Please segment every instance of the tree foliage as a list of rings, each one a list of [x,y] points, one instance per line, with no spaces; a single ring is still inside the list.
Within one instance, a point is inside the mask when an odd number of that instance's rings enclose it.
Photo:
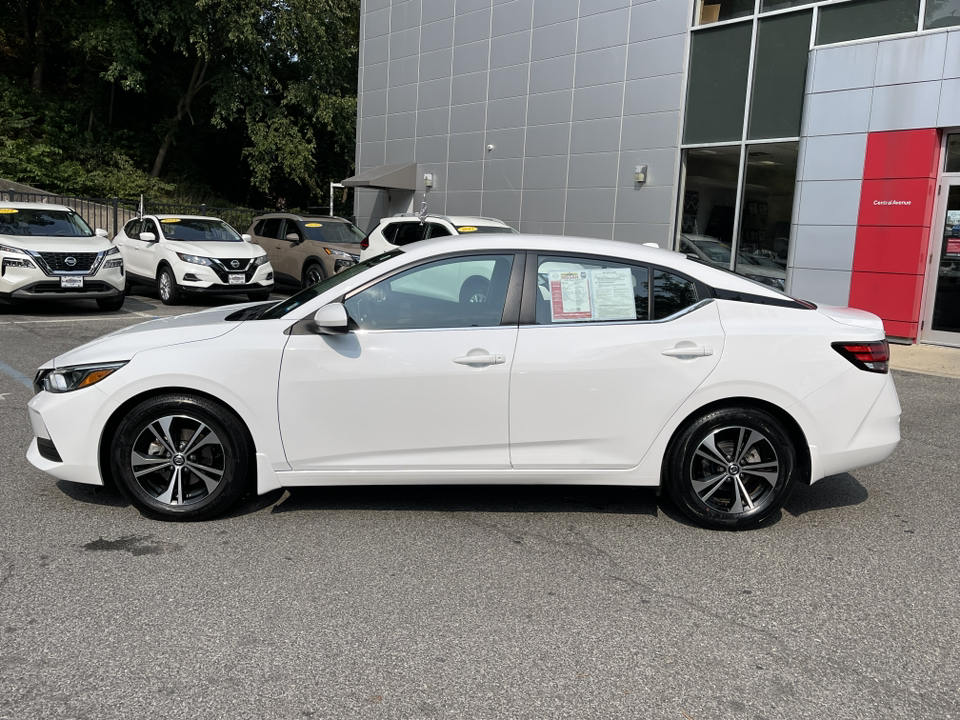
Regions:
[[[170,196],[178,192],[250,204],[306,205],[324,200],[328,182],[351,174],[355,126],[359,0],[9,0],[0,0],[7,17],[20,19],[0,27],[0,176],[67,192],[132,195],[145,190]]]

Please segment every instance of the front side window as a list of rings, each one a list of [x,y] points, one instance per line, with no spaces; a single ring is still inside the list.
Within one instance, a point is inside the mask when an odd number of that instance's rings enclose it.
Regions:
[[[221,220],[180,218],[162,218],[160,222],[164,237],[168,240],[191,242],[215,241],[220,242],[243,242],[242,237],[232,228]]]
[[[395,275],[348,298],[344,303],[349,316],[359,328],[375,330],[459,328],[499,326],[503,315],[513,259],[513,255],[474,255],[435,261]]]
[[[0,234],[15,236],[47,236],[70,237],[87,237],[94,236],[93,232],[80,216],[71,211],[36,209],[12,208],[0,206]]]
[[[538,262],[536,304],[536,323],[546,325],[583,322],[633,321],[649,319],[649,268],[605,259],[573,257],[557,257],[541,256]]]

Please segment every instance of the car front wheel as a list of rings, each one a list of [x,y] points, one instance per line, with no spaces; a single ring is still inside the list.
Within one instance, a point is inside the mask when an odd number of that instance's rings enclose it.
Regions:
[[[666,488],[672,500],[693,521],[706,527],[720,529],[738,529],[757,525],[779,509],[787,500],[795,485],[796,450],[788,432],[774,416],[757,408],[737,407],[720,409],[707,413],[689,423],[674,440],[668,454]]]
[[[171,394],[148,399],[133,408],[120,422],[112,442],[111,469],[119,487],[128,500],[144,514],[162,520],[180,521],[208,519],[227,511],[247,489],[252,445],[245,427],[233,413],[218,403],[205,398],[184,394]]]
[[[158,291],[161,301],[166,305],[177,305],[182,297],[174,274],[169,267],[164,267],[159,273],[157,281]]]
[[[323,269],[318,263],[312,263],[304,270],[302,280],[302,288],[306,289],[322,281],[325,278]]]

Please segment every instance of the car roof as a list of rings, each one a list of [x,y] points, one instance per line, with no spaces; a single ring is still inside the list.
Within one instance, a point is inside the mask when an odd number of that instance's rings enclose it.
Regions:
[[[160,220],[169,219],[192,220],[212,220],[224,222],[221,218],[210,216],[189,215],[183,214],[154,214],[152,215],[145,215],[142,217],[152,217]]]
[[[0,207],[8,208],[21,209],[51,210],[77,212],[72,208],[65,205],[46,203],[13,202],[9,202],[0,200]]]
[[[354,224],[349,220],[339,216],[320,215],[312,214],[301,214],[286,212],[275,212],[273,213],[266,213],[255,217],[252,222],[256,222],[263,219],[281,218],[316,221],[337,222],[349,224]]]
[[[644,245],[638,242],[533,234],[469,234],[460,236],[454,245],[448,237],[426,239],[399,248],[407,254],[426,257],[453,251],[513,251],[524,250],[562,254],[584,254],[603,255],[655,265],[688,275],[716,288],[776,298],[784,298],[783,294],[730,272],[689,258],[683,253]]]

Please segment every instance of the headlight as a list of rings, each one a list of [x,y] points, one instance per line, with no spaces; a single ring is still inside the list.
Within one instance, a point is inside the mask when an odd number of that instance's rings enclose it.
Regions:
[[[127,364],[127,361],[121,362],[77,366],[52,369],[39,373],[36,382],[43,390],[53,393],[65,393],[93,385],[104,379],[120,368]]]
[[[354,256],[346,252],[340,250],[324,247],[324,249],[327,254],[337,258],[348,259],[358,259],[358,256]]]
[[[253,266],[255,267],[263,265],[267,263],[268,259],[266,255],[263,255],[258,257],[254,258],[253,262]]]
[[[109,255],[119,254],[119,249],[115,246],[105,251],[105,256],[111,256]]]
[[[106,269],[123,267],[123,262],[122,258],[115,258],[117,259],[112,259],[105,262],[104,267]]]
[[[15,247],[8,246],[0,244],[0,251],[10,253],[17,254],[21,254],[25,255],[28,254],[26,251]]]
[[[0,275],[6,274],[5,273],[6,268],[11,267],[15,268],[36,269],[36,267],[31,260],[24,258],[23,259],[17,258],[4,258],[2,261],[2,267],[0,267]]]
[[[182,261],[193,264],[208,266],[212,266],[213,264],[212,259],[208,258],[189,254],[179,253],[178,251],[177,255]]]

